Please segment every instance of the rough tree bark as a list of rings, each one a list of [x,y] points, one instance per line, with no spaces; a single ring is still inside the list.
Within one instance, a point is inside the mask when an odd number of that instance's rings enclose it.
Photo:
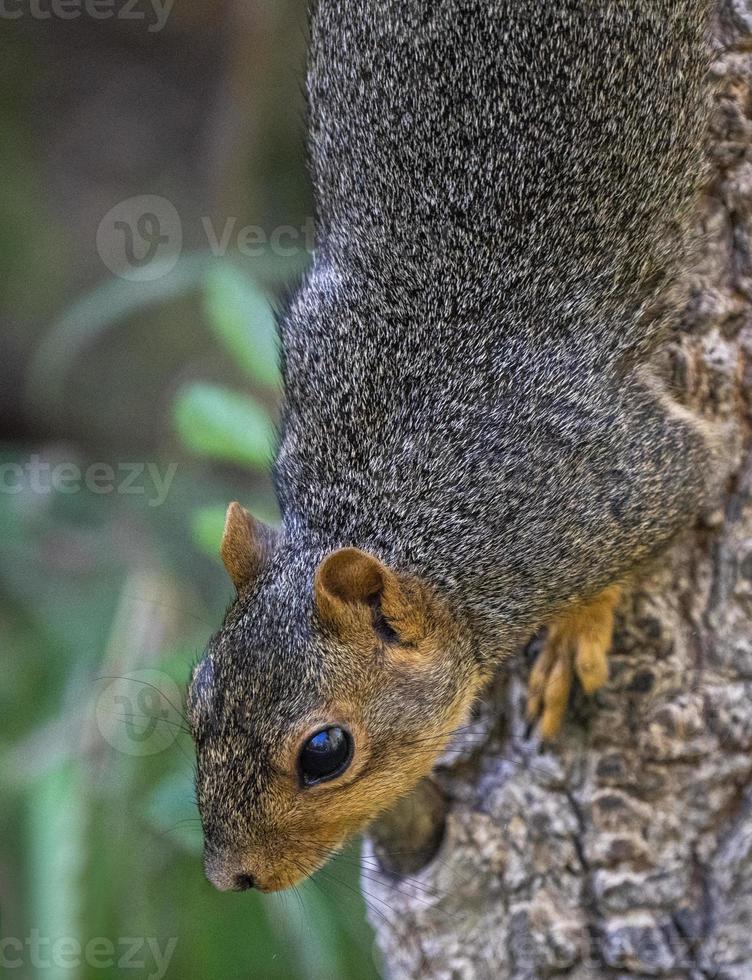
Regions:
[[[704,236],[701,260],[687,274],[692,289],[664,362],[685,405],[712,421],[729,420],[729,452],[734,468],[716,512],[703,517],[622,603],[608,686],[591,704],[576,696],[564,731],[554,747],[543,749],[526,737],[523,710],[530,654],[506,666],[468,731],[460,734],[434,778],[448,802],[444,837],[437,855],[422,870],[420,852],[435,833],[442,809],[426,788],[380,825],[366,844],[363,882],[387,975],[397,978],[528,980],[556,976],[575,978],[707,978],[751,980],[752,968],[752,0],[723,0],[715,21],[715,59],[710,77],[715,105],[709,147],[710,169],[707,191],[697,210]]]

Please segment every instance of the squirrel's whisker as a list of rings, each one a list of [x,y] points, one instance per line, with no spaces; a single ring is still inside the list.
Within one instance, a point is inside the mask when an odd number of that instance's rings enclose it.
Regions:
[[[345,888],[350,892],[361,897],[370,910],[375,912],[380,915],[389,926],[393,928],[393,921],[383,912],[379,906],[383,906],[391,913],[396,916],[396,911],[385,900],[373,895],[361,886],[360,892],[348,883],[343,881],[331,873],[331,871],[326,869],[320,869],[318,874],[323,875],[325,879],[329,880]],[[372,903],[379,903],[373,906]]]
[[[151,715],[143,712],[133,712],[126,715],[117,716],[116,720],[120,721],[125,725],[135,718],[151,721],[158,725],[163,724],[171,726],[184,734],[191,736],[191,731],[179,722],[164,717]]]
[[[156,692],[173,710],[182,720],[190,730],[190,723],[188,719],[181,709],[177,708],[166,694],[157,686],[141,678],[136,678],[125,675],[99,675],[93,680],[117,680],[140,684]]]
[[[398,878],[382,876],[370,873],[376,869],[361,866],[360,871],[361,877],[369,881],[384,887],[390,887],[399,893],[404,893],[405,889],[408,889],[420,892],[423,899],[433,899],[439,902],[443,896],[438,892],[430,888],[423,883],[417,881],[409,876],[399,876]]]

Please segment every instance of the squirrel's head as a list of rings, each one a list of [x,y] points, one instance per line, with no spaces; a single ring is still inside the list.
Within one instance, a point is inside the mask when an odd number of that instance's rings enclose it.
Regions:
[[[443,601],[418,578],[398,574],[372,555],[347,547],[319,557],[292,547],[256,521],[238,504],[230,505],[222,546],[223,559],[239,595],[194,673],[188,696],[189,718],[197,748],[197,798],[205,837],[205,867],[209,878],[219,889],[243,889],[254,885],[266,892],[288,887],[313,872],[351,836],[406,793],[427,773],[470,707],[479,679],[473,656],[460,656],[468,642]]]

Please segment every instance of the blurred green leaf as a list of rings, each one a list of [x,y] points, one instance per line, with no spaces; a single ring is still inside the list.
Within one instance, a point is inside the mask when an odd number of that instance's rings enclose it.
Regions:
[[[191,523],[193,540],[199,550],[213,558],[218,557],[220,545],[224,528],[226,509],[223,505],[197,509],[192,515]]]
[[[174,406],[174,417],[177,430],[185,446],[192,452],[215,459],[228,461],[257,468],[266,467],[269,463],[274,435],[272,423],[266,411],[250,397],[219,386],[206,383],[195,383],[184,388],[177,396]]]
[[[35,354],[30,367],[27,391],[28,402],[39,411],[53,411],[65,396],[65,382],[76,361],[87,347],[118,322],[148,308],[160,305],[199,288],[205,271],[212,260],[205,252],[183,255],[178,263],[164,275],[147,282],[134,282],[118,278],[108,280],[86,294],[54,322]]]
[[[275,319],[267,299],[251,280],[230,263],[210,267],[206,273],[204,301],[206,315],[210,327],[232,356],[234,360],[251,378],[265,385],[275,386],[279,384],[278,350]]]

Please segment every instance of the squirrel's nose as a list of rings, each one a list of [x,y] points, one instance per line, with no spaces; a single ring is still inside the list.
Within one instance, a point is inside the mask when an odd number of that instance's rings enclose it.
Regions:
[[[255,887],[255,881],[252,875],[243,873],[235,876],[234,883],[234,890],[239,891],[244,891],[252,889]]]
[[[205,871],[208,879],[219,891],[246,891],[258,886],[255,877],[248,871],[244,857],[234,854],[222,854],[210,850],[205,856]]]

